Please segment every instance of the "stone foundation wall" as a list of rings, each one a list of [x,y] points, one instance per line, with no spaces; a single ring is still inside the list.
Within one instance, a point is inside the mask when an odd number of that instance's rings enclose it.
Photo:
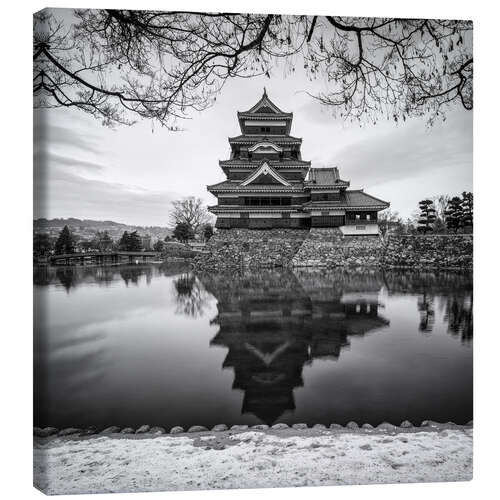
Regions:
[[[473,241],[472,235],[417,235],[389,236],[385,241],[378,236],[343,236],[339,228],[277,229],[266,230],[244,229],[220,229],[211,239],[207,245],[204,253],[194,258],[194,267],[200,270],[222,270],[247,268],[298,267],[381,267],[390,268],[394,267],[460,269],[472,269]]]
[[[459,235],[415,235],[389,236],[386,241],[384,254],[381,264],[386,267],[435,268],[458,269],[472,269],[473,261],[473,236],[469,234],[461,234]]]
[[[312,228],[308,239],[306,239],[292,260],[292,266],[299,267],[375,266],[379,266],[383,253],[383,244],[380,236],[348,236],[344,237],[338,228]]]
[[[207,270],[215,270],[234,269],[243,267],[256,268],[287,267],[309,233],[309,229],[270,229],[266,230],[246,229],[219,229],[215,235],[208,242],[204,254],[195,258],[194,264],[195,268]]]

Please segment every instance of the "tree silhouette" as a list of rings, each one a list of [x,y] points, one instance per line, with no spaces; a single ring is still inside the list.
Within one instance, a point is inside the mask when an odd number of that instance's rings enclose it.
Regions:
[[[419,202],[420,214],[418,221],[418,225],[417,230],[425,234],[433,231],[433,227],[436,220],[436,212],[432,200],[426,199]]]
[[[459,197],[455,196],[449,201],[447,210],[445,211],[446,217],[446,225],[449,230],[457,233],[463,225],[463,216],[462,201]]]
[[[38,233],[34,235],[33,242],[33,252],[34,256],[39,257],[43,257],[49,254],[53,247],[52,243],[48,234],[44,233]]]
[[[130,233],[124,231],[118,245],[120,250],[137,252],[142,250],[142,244],[141,239],[136,230]]]
[[[163,252],[165,245],[165,243],[161,240],[159,240],[155,242],[153,246],[153,250],[156,252]]]
[[[181,222],[176,225],[173,232],[173,236],[179,241],[186,242],[189,240],[194,238],[194,232],[192,228],[189,224],[184,222]]]
[[[191,196],[178,200],[172,201],[172,210],[170,213],[170,219],[173,224],[187,224],[196,234],[209,221],[210,217],[202,200]]]
[[[55,244],[55,254],[61,255],[64,254],[68,254],[75,253],[75,243],[74,238],[67,225],[66,224],[59,234],[58,238]]]
[[[105,125],[134,123],[139,118],[153,119],[172,130],[179,130],[178,121],[188,118],[191,111],[205,109],[214,103],[227,80],[238,77],[270,76],[277,67],[289,74],[301,69],[310,79],[321,78],[327,83],[326,91],[314,97],[340,117],[374,123],[380,119],[403,120],[409,117],[427,115],[431,121],[446,114],[448,106],[457,103],[469,111],[473,106],[472,91],[473,69],[472,46],[472,22],[447,20],[244,14],[75,9],[70,24],[66,25],[58,18],[56,10],[47,9],[35,15],[33,51],[34,68],[33,89],[36,107],[69,107],[78,109],[100,119]]]

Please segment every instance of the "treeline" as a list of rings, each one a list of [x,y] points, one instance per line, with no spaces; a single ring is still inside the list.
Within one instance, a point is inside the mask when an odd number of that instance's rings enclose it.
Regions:
[[[382,212],[379,216],[379,226],[383,236],[388,232],[395,234],[425,234],[432,233],[436,234],[463,233],[472,233],[473,229],[473,193],[464,191],[460,196],[441,195],[430,199],[421,200],[418,205],[418,210],[409,218],[405,220],[400,217],[398,213],[390,210]]]
[[[124,231],[121,237],[117,240],[113,240],[107,231],[97,231],[94,237],[90,240],[81,240],[73,233],[67,225],[60,231],[56,239],[52,238],[46,233],[35,233],[33,243],[33,252],[35,257],[45,257],[52,254],[58,255],[69,254],[80,252],[103,252],[116,250],[129,251],[141,251],[146,250],[142,239],[137,231],[128,232]],[[163,247],[158,250],[158,243],[162,243],[161,240],[153,245],[154,251],[162,251]],[[171,239],[167,234],[165,240]]]

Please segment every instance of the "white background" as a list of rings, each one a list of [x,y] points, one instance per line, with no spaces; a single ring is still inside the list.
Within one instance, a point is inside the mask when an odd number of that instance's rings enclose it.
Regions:
[[[450,497],[460,499],[497,497],[499,490],[500,417],[499,412],[500,379],[498,373],[500,350],[500,332],[498,315],[500,311],[499,250],[500,209],[498,108],[500,79],[498,66],[500,19],[494,2],[473,2],[422,0],[415,2],[380,0],[348,2],[255,0],[242,2],[214,0],[196,1],[108,0],[104,3],[90,0],[58,1],[47,5],[39,1],[11,1],[2,3],[0,60],[2,149],[1,170],[1,205],[0,338],[2,342],[0,447],[2,460],[0,489],[4,499],[42,497],[32,486],[32,284],[31,253],[32,219],[32,101],[31,88],[32,34],[31,13],[44,7],[95,7],[199,10],[379,16],[457,18],[474,20],[475,109],[474,114],[475,275],[474,312],[475,409],[474,480],[468,483],[459,483],[312,488],[135,494],[131,497],[124,494],[114,495],[112,499],[170,497],[188,500],[201,498],[212,499],[284,498],[295,499],[313,495],[319,500],[334,496],[344,499],[413,499]]]

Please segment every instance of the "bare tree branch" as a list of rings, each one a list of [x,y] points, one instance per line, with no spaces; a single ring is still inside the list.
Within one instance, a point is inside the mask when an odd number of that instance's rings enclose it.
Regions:
[[[314,97],[340,117],[373,123],[381,119],[397,120],[426,115],[431,122],[439,116],[444,118],[450,106],[457,104],[468,110],[473,108],[472,23],[467,21],[399,19],[389,18],[319,17],[242,14],[78,9],[73,12],[75,21],[67,28],[50,9],[35,17],[33,54],[34,64],[33,89],[36,107],[75,107],[102,120],[105,125],[130,124],[141,118],[153,119],[172,130],[179,130],[182,120],[188,119],[193,110],[203,110],[212,105],[229,78],[249,78],[260,75],[270,76],[278,60],[283,61],[289,73],[302,66],[310,78],[325,78],[328,90]]]

